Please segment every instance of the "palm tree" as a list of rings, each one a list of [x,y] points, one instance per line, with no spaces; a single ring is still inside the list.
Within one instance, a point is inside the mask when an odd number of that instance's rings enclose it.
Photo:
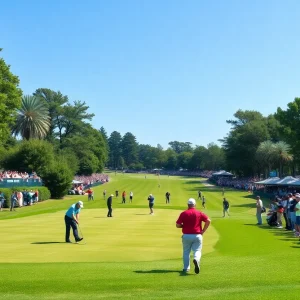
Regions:
[[[35,138],[40,139],[44,138],[49,130],[50,126],[50,121],[48,108],[46,102],[39,98],[34,96],[22,96],[22,103],[21,107],[17,112],[17,119],[15,124],[12,129],[12,133],[15,135],[21,135],[23,139],[28,139]]]
[[[282,141],[280,141],[275,144],[274,145],[276,161],[278,162],[279,166],[279,173],[281,177],[283,173],[283,165],[286,163],[293,161],[293,155],[290,154],[291,148],[288,144]]]
[[[270,172],[275,160],[275,152],[274,143],[270,141],[261,142],[256,152],[256,158],[260,165],[265,169],[265,172],[266,178],[269,173]]]

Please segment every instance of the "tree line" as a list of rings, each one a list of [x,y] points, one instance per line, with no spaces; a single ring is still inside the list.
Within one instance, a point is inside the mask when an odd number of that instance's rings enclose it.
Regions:
[[[133,133],[127,132],[122,136],[120,132],[114,131],[108,136],[104,127],[97,129],[91,125],[94,115],[88,112],[89,107],[84,101],[76,100],[70,100],[68,96],[56,91],[46,88],[39,88],[30,95],[24,95],[19,87],[19,78],[10,71],[10,66],[0,57],[0,168],[30,172],[35,171],[39,173],[45,181],[55,177],[56,182],[65,180],[62,190],[66,188],[74,174],[88,175],[97,172],[102,172],[105,166],[114,169],[126,169],[139,170],[161,168],[172,170],[184,169],[191,170],[214,170],[225,169],[241,176],[267,175],[272,170],[277,170],[280,175],[298,172],[300,163],[300,98],[296,98],[293,102],[289,103],[286,110],[278,108],[276,112],[266,117],[257,111],[247,111],[237,110],[232,120],[226,120],[232,126],[227,136],[219,140],[221,146],[214,143],[205,146],[197,145],[193,146],[190,142],[171,141],[168,148],[164,150],[161,145],[154,146],[139,143]]]

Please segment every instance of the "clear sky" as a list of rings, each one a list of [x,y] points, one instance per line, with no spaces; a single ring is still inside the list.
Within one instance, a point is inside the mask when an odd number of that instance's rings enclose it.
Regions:
[[[158,142],[166,148],[169,141],[177,140],[204,146],[225,136],[229,130],[226,120],[231,118],[237,109],[259,110],[265,115],[275,112],[278,106],[283,108],[300,94],[300,1],[282,0],[209,1],[199,0],[91,0],[79,1],[75,0],[21,1],[0,1],[0,47],[4,49],[2,55],[13,71],[20,79],[20,85],[26,95],[42,87],[60,91],[72,100],[84,100],[90,107],[90,111],[96,114],[92,124],[96,128],[103,126],[109,134],[115,130],[123,134],[129,131],[136,135],[138,142],[156,146]]]

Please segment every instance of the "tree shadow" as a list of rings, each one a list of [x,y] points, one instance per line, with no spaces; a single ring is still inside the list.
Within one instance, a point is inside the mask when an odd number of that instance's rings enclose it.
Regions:
[[[45,244],[62,244],[60,243],[66,244],[66,242],[34,242],[30,244],[38,244],[36,245],[40,244],[42,245]]]
[[[191,275],[187,272],[186,272],[175,270],[167,270],[161,269],[158,269],[154,270],[149,270],[145,271],[141,270],[134,271],[135,273],[140,274],[162,274],[173,273],[177,273],[181,276],[184,276]]]

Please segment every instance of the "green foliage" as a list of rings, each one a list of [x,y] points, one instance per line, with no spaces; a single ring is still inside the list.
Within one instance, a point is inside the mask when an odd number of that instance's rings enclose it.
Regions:
[[[222,140],[226,158],[227,168],[237,174],[246,176],[253,175],[256,171],[256,151],[260,143],[269,139],[270,139],[270,135],[268,123],[268,118],[263,117],[261,113],[254,111],[245,111],[239,110],[234,115],[236,119],[227,121],[232,127],[230,134]]]
[[[192,144],[193,143],[187,142],[171,141],[170,143],[169,141],[170,148],[176,152],[178,154],[182,153],[183,152],[191,152],[193,151]]]
[[[53,146],[49,142],[38,140],[32,139],[34,140],[25,140],[15,147],[10,149],[5,158],[2,164],[5,169],[10,170],[14,170],[31,173],[33,171],[37,172],[37,174],[41,174],[53,163],[54,157]]]
[[[21,135],[23,138],[28,140],[33,138],[36,139],[40,139],[44,138],[49,130],[50,126],[49,112],[46,103],[39,98],[34,96],[22,96],[22,103],[21,107],[17,112],[17,119],[15,124],[12,128],[12,133],[17,136],[17,135]]]
[[[48,188],[46,187],[41,186],[39,187],[31,187],[25,186],[27,187],[18,187],[4,188],[0,188],[0,191],[3,192],[5,200],[5,207],[8,208],[10,207],[11,201],[11,196],[14,191],[22,191],[26,190],[28,191],[32,190],[34,191],[38,190],[39,194],[39,200],[37,201],[41,202],[50,199],[50,192]]]
[[[8,66],[2,57],[0,57],[0,144],[5,143],[9,136],[10,128],[15,120],[16,113],[16,109],[20,108],[21,104],[21,100],[22,92],[20,88],[18,87],[19,83],[19,78],[11,73],[9,64]]]
[[[109,156],[109,166],[115,169],[120,167],[120,158],[122,154],[121,146],[122,138],[121,134],[119,132],[115,131],[113,131],[110,136],[108,140],[109,148],[110,149]]]
[[[68,165],[64,160],[55,160],[41,175],[41,177],[45,186],[49,189],[51,194],[51,198],[58,199],[63,197],[67,194],[68,190],[71,186],[74,175]]]
[[[123,138],[121,143],[122,151],[122,156],[124,159],[126,165],[128,166],[132,164],[137,162],[138,154],[138,143],[136,142],[136,138],[132,133],[128,132],[123,136]]]

